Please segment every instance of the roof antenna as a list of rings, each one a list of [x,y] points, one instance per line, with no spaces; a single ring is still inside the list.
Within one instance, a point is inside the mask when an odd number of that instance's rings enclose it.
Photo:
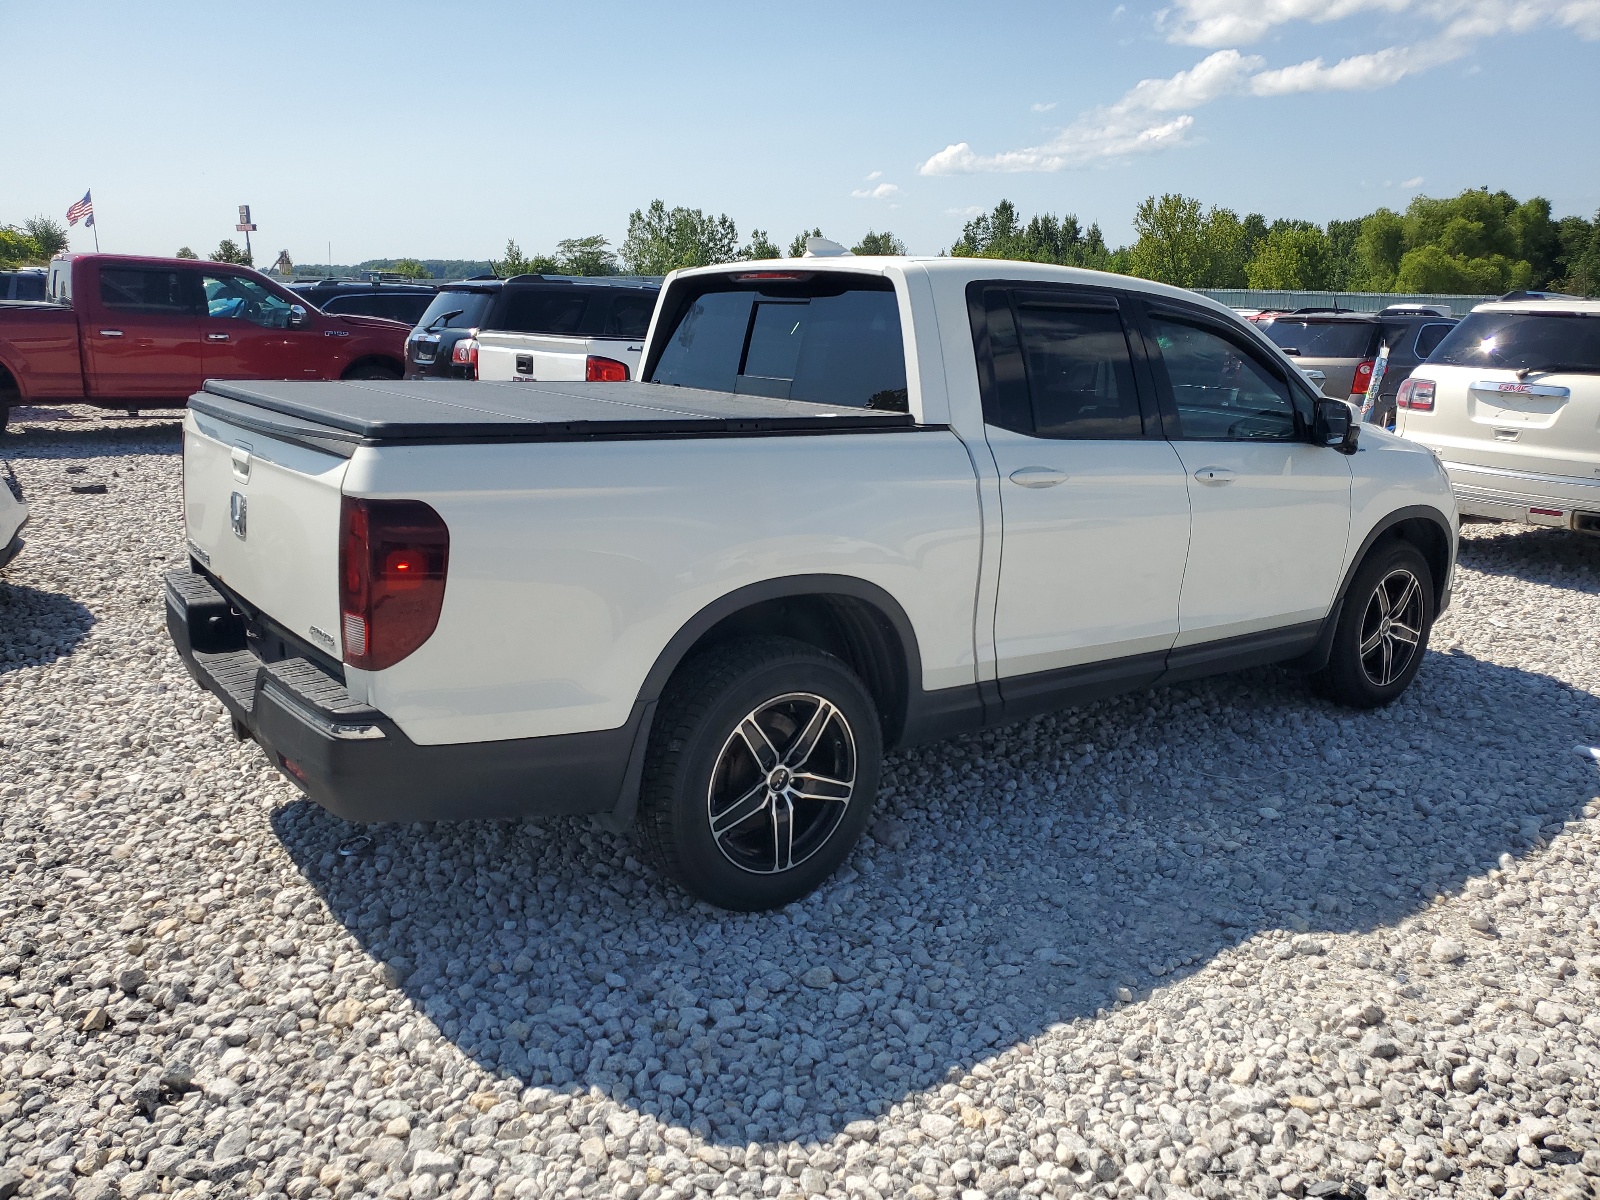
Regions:
[[[804,257],[827,257],[852,256],[852,252],[833,240],[818,236],[806,237]]]

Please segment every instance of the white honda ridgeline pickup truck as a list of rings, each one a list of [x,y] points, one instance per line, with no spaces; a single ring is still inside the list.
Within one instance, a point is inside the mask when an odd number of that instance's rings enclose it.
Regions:
[[[995,260],[825,257],[680,271],[665,282],[635,382],[211,382],[191,400],[185,427],[185,508],[192,570],[167,577],[168,629],[191,672],[311,798],[345,819],[368,822],[592,813],[613,829],[638,821],[659,865],[691,893],[732,910],[773,908],[806,894],[835,870],[869,821],[885,750],[1163,682],[1281,661],[1318,673],[1332,697],[1361,708],[1390,702],[1410,684],[1451,589],[1457,514],[1445,471],[1428,449],[1354,422],[1346,402],[1320,397],[1275,346],[1227,309],[1179,289],[1094,272]]]

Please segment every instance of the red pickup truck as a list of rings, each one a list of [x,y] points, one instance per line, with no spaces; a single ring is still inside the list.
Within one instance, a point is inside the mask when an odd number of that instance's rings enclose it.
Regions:
[[[405,340],[410,328],[402,322],[348,314],[325,314],[257,271],[241,266],[191,260],[100,254],[62,255],[51,262],[45,302],[0,302],[0,432],[13,404],[87,404],[117,408],[181,406],[208,379],[400,379],[403,374]]]

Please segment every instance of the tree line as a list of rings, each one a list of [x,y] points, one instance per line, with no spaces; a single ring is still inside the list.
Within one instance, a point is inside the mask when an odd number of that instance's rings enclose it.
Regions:
[[[1550,202],[1539,196],[1520,202],[1507,192],[1468,188],[1453,198],[1416,197],[1402,213],[1381,207],[1362,217],[1319,224],[1287,217],[1271,221],[1174,193],[1148,197],[1136,209],[1132,244],[1109,247],[1097,222],[1084,226],[1075,214],[1022,216],[1009,199],[971,218],[945,253],[952,256],[1002,258],[1076,266],[1138,276],[1185,287],[1477,294],[1533,289],[1600,295],[1600,212],[1593,221],[1580,216],[1554,217]],[[764,229],[752,229],[744,240],[728,216],[656,201],[632,212],[620,247],[598,234],[561,240],[550,253],[525,254],[511,238],[502,257],[487,264],[494,274],[663,275],[674,269],[786,255]],[[0,268],[44,263],[67,245],[67,230],[49,217],[37,216],[17,226],[0,225]],[[373,260],[359,266],[424,279],[437,276],[433,264],[408,258]],[[870,231],[851,248],[855,254],[905,254],[906,246],[893,233]],[[212,261],[250,264],[250,256],[229,238],[207,256]],[[787,257],[803,255],[807,237],[823,237],[820,227],[801,231],[786,244]],[[200,257],[186,245],[177,256]]]

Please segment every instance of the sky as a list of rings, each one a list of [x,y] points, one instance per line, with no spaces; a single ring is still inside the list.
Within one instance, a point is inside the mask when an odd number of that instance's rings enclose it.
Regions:
[[[1476,186],[1550,198],[1557,215],[1600,211],[1600,0],[1168,0],[1164,3],[1041,3],[605,4],[342,2],[100,4],[0,0],[0,45],[38,49],[7,55],[0,225],[41,213],[58,218],[91,187],[103,250],[154,254],[211,249],[233,232],[238,204],[252,204],[258,263],[285,249],[300,263],[387,257],[489,259],[514,237],[525,253],[551,251],[559,239],[600,233],[619,245],[630,213],[654,199],[729,215],[744,240],[757,227],[781,245],[812,226],[849,245],[869,229],[894,231],[915,254],[944,251],[970,216],[1008,197],[1025,213],[1073,213],[1121,245],[1143,197],[1175,190],[1234,210],[1326,222]],[[72,231],[73,250],[94,248],[82,225]]]

